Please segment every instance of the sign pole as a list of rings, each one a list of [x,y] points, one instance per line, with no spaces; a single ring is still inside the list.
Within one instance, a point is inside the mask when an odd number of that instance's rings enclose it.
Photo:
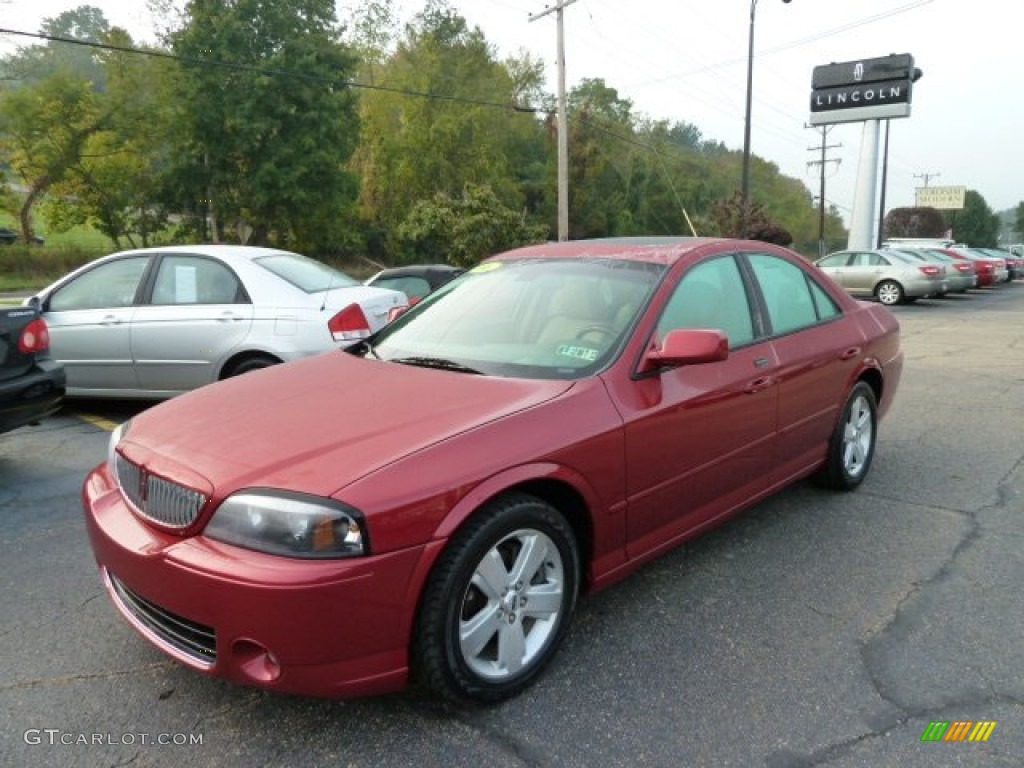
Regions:
[[[857,179],[856,183],[848,245],[848,250],[871,250],[874,246],[875,196],[877,181],[880,127],[880,120],[872,119],[864,122]]]

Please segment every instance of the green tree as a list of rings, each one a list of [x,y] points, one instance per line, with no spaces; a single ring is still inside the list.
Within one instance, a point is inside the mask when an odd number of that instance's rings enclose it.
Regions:
[[[888,238],[895,237],[933,238],[943,237],[950,226],[942,212],[933,207],[904,207],[891,209],[886,215],[883,224],[883,236]]]
[[[34,209],[54,185],[62,181],[70,169],[78,163],[90,138],[105,127],[110,118],[110,114],[103,111],[90,84],[64,70],[60,70],[35,84],[0,93],[0,152],[27,191],[16,202],[16,213],[24,239],[28,242],[32,237]]]
[[[212,214],[216,239],[237,236],[255,244],[289,241],[297,246],[339,250],[353,247],[351,224],[357,187],[355,178],[345,168],[359,139],[358,118],[352,89],[346,85],[356,66],[356,57],[340,41],[332,0],[191,0],[185,5],[186,24],[169,37],[174,53],[200,63],[182,66],[177,79],[175,98],[181,112],[168,195],[177,208],[205,221],[207,212]]]
[[[623,98],[601,79],[585,79],[568,93],[569,118],[569,239],[607,236],[634,232],[637,226],[634,220],[634,202],[649,176],[637,162],[639,147],[634,143],[632,102]]]
[[[382,234],[378,248],[390,249],[386,241],[419,202],[433,200],[438,193],[455,199],[468,184],[488,185],[504,206],[515,209],[543,206],[543,199],[529,200],[527,192],[539,177],[534,148],[543,156],[541,125],[531,116],[515,109],[539,82],[538,71],[526,60],[513,69],[498,61],[479,28],[470,28],[464,19],[443,2],[431,1],[406,29],[393,55],[382,65],[379,78],[390,90],[368,90],[361,95],[362,140],[352,166],[361,176],[360,208],[370,228]]]
[[[171,64],[164,59],[111,51],[101,55],[107,89],[97,97],[100,108],[109,116],[103,128],[87,138],[80,156],[54,186],[54,192],[46,206],[46,219],[58,231],[87,222],[108,236],[118,248],[124,238],[131,247],[150,245],[154,235],[165,226],[171,212],[157,203],[167,144],[167,127],[175,123],[174,101],[167,95]],[[122,30],[113,29],[107,40],[120,47],[132,47],[132,41]]]
[[[28,46],[4,59],[0,66],[4,79],[11,81],[16,85],[29,85],[46,79],[60,72],[71,73],[83,80],[90,82],[96,91],[104,88],[104,74],[95,49],[59,41],[49,41],[43,44]],[[44,20],[39,31],[44,35],[93,43],[99,43],[105,40],[111,28],[101,9],[93,6],[84,5]]]
[[[440,261],[466,267],[473,266],[486,256],[518,246],[543,241],[548,229],[544,224],[530,224],[523,212],[515,211],[502,204],[490,187],[469,184],[457,198],[439,192],[431,201],[418,201],[399,228],[399,237],[406,242],[414,259],[418,261]]]
[[[952,237],[973,247],[996,247],[998,239],[999,219],[979,192],[968,189],[965,195],[964,209],[947,212],[947,219],[952,230]]]
[[[1024,238],[1024,202],[1020,202],[1016,208],[1015,215],[1015,231],[1018,238]]]

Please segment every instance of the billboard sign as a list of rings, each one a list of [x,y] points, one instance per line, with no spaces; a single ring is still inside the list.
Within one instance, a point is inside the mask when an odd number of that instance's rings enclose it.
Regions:
[[[909,116],[913,82],[921,73],[913,67],[913,57],[909,54],[894,54],[886,57],[837,63],[815,67],[812,76],[812,90],[810,104],[810,125],[818,125]]]
[[[947,210],[959,210],[964,208],[966,187],[962,186],[938,186],[934,187],[923,187],[915,189],[915,207],[928,207]]]

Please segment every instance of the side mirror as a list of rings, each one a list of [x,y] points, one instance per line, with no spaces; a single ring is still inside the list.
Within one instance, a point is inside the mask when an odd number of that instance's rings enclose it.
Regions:
[[[680,329],[667,332],[660,347],[650,348],[644,358],[643,370],[652,370],[662,367],[678,367],[684,365],[703,364],[721,361],[728,358],[729,346],[727,335],[722,330],[700,329]]]

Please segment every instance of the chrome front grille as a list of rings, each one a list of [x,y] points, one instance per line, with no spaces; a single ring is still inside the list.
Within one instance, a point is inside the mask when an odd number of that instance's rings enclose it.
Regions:
[[[210,666],[216,662],[216,634],[214,629],[175,614],[142,597],[127,587],[109,571],[104,571],[107,583],[114,600],[122,611],[142,633],[177,657],[185,656],[187,661],[197,662],[204,666]]]
[[[186,528],[194,522],[206,501],[206,497],[202,493],[149,473],[117,452],[115,460],[117,479],[122,492],[135,509],[144,516],[158,523],[175,528]]]

